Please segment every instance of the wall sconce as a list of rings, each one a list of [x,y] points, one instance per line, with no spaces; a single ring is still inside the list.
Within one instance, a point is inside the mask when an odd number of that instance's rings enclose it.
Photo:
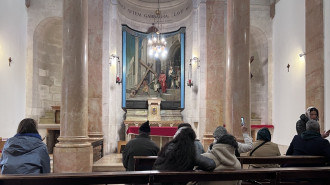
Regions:
[[[109,61],[110,66],[116,64],[116,83],[120,84],[121,82],[121,67],[120,63],[119,56],[115,55],[116,54],[111,54],[110,57],[110,63]]]
[[[194,57],[191,59],[189,60],[193,63],[196,63],[198,68],[200,67],[200,59],[198,57]]]
[[[193,59],[190,59],[188,69],[188,77],[187,86],[191,87],[192,85],[193,87],[192,76],[192,61],[193,63],[194,58],[195,58],[199,59],[196,57],[193,58]]]
[[[9,62],[9,66],[11,66],[12,58],[10,56],[8,60]]]
[[[300,52],[299,57],[302,57],[306,55],[306,53],[301,53]]]

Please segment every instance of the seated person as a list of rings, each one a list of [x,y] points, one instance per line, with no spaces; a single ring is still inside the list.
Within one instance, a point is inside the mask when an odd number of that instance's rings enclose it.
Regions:
[[[149,121],[147,121],[141,125],[139,129],[139,135],[135,138],[129,141],[126,145],[123,151],[122,156],[122,161],[124,168],[125,166],[126,171],[134,171],[134,156],[156,156],[159,151],[159,147],[150,139],[150,133],[151,129],[150,128]],[[151,166],[146,166],[144,167],[140,167],[144,170],[150,170]]]
[[[269,128],[263,128],[259,130],[257,134],[257,141],[253,143],[253,148],[251,152],[249,152],[249,156],[258,157],[278,156],[281,156],[278,145],[272,142],[271,141],[271,135],[269,130],[267,129]],[[279,165],[275,164],[252,164],[248,167],[256,168],[260,168],[279,167]]]
[[[214,143],[212,148],[210,152],[202,154],[202,155],[211,159],[215,161],[216,165],[215,171],[220,171],[224,169],[241,169],[241,165],[236,156],[235,155],[235,150],[237,149],[238,145],[234,136],[227,134],[226,134],[221,137]],[[240,181],[236,180],[237,181],[220,181],[200,182],[199,184],[203,185],[207,184],[209,185],[214,184],[214,185],[218,184],[235,185],[240,184]]]
[[[200,141],[199,139],[198,141],[197,137],[194,142],[196,151],[196,155],[201,155],[199,154],[205,153],[203,146]],[[191,125],[188,123],[182,123],[178,125],[178,129],[180,129],[182,127],[190,127],[191,129]]]
[[[244,140],[244,143],[238,142],[238,147],[235,152],[236,156],[239,156],[241,152],[242,153],[245,153],[251,151],[253,147],[253,144],[252,139],[247,132],[247,127],[243,126],[241,127],[242,131]],[[222,126],[218,126],[214,132],[213,134],[214,138],[213,145],[212,143],[210,146],[208,152],[210,152],[214,143],[216,143],[218,139],[224,135],[228,134],[226,128]]]
[[[320,133],[320,126],[318,122],[314,120],[309,120],[306,124],[306,131],[301,133],[301,135],[295,135],[286,153],[286,155],[304,155],[321,156],[325,156],[329,161],[330,157],[330,145],[329,141],[323,138],[322,137]],[[293,166],[306,166],[304,167],[312,166],[310,167],[324,166],[324,164],[286,164],[282,166],[286,166],[284,167]]]
[[[13,137],[8,139],[4,146],[0,160],[1,174],[31,174],[50,173],[50,160],[47,148],[43,142],[37,130],[37,124],[35,120],[28,118],[22,120],[19,125],[17,130],[17,134]]]
[[[154,164],[154,169],[157,170],[178,171],[182,171],[193,170],[194,166],[198,166],[201,170],[212,171],[215,167],[215,162],[211,159],[208,158],[201,155],[196,155],[195,145],[194,142],[196,138],[196,135],[193,129],[189,127],[181,127],[174,136],[173,140],[172,140],[162,147]]]

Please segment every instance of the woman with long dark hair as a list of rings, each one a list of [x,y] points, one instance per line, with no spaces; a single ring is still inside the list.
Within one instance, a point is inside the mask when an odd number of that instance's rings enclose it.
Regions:
[[[7,140],[4,146],[2,155],[0,160],[1,174],[29,174],[50,173],[50,160],[47,148],[43,142],[37,130],[37,124],[35,120],[30,118],[22,120],[19,125],[17,130],[17,134],[13,137]]]
[[[215,162],[211,159],[208,158],[201,155],[197,155],[195,151],[195,146],[194,142],[196,137],[196,135],[193,129],[188,127],[181,127],[177,132],[172,140],[162,147],[157,159],[154,164],[154,169],[158,170],[181,171],[193,170],[194,166],[198,166],[200,170],[212,171],[215,167]]]

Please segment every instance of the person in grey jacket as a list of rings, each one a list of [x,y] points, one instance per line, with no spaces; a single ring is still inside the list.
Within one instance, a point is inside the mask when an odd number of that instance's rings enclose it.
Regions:
[[[29,174],[50,173],[50,160],[48,152],[46,145],[42,141],[41,137],[37,130],[37,125],[36,121],[30,118],[22,120],[19,125],[17,130],[17,134],[13,137],[7,140],[4,146],[2,155],[0,160],[1,174]]]
[[[247,132],[247,128],[244,126],[241,127],[243,135],[244,142],[245,143],[237,142],[238,146],[237,151],[240,155],[240,153],[245,153],[251,151],[253,147],[253,144],[252,139]],[[223,135],[227,135],[228,133],[225,127],[221,126],[218,126],[214,132],[214,134],[213,132],[214,140],[213,144],[210,145],[208,152],[211,150],[214,143],[217,143],[217,139],[218,141]]]

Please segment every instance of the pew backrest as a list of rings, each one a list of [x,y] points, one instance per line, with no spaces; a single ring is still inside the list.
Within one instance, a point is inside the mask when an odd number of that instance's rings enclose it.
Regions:
[[[301,167],[299,168],[270,168],[248,169],[238,169],[217,171],[213,172],[197,171],[188,171],[184,172],[172,171],[160,171],[154,170],[148,171],[106,172],[84,173],[67,174],[69,173],[55,174],[23,175],[0,175],[0,185],[9,185],[13,184],[18,185],[39,185],[43,184],[52,185],[60,185],[65,184],[76,185],[99,184],[107,184],[150,183],[151,185],[154,183],[179,182],[200,181],[217,181],[238,180],[261,179],[265,179],[269,180],[269,184],[276,185],[283,184],[283,179],[288,180],[300,178],[316,179],[320,180],[323,184],[330,184],[330,167]]]

